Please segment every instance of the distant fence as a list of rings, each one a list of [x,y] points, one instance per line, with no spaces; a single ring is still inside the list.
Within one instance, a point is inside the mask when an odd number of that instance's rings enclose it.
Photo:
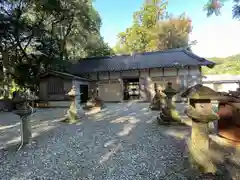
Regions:
[[[13,107],[12,100],[10,99],[0,99],[0,112],[7,112],[12,111]]]

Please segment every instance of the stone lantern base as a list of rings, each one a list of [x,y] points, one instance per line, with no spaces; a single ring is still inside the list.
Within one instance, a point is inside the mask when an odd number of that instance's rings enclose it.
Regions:
[[[181,118],[178,113],[175,109],[169,109],[165,107],[165,109],[164,107],[160,113],[160,115],[161,116],[157,117],[157,121],[159,125],[181,125],[183,124]]]

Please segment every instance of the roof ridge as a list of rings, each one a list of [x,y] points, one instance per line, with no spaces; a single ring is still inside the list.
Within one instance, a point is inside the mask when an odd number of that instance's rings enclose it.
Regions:
[[[201,62],[208,61],[206,59],[198,56],[190,51],[186,50],[187,49],[182,49],[182,53],[183,52],[187,55]]]
[[[176,52],[182,51],[182,48],[173,48],[171,49],[163,50],[155,51],[150,52],[152,51],[147,52],[143,52],[137,53],[135,54],[145,54],[158,53],[163,53]]]
[[[165,53],[174,52],[178,52],[184,50],[181,48],[171,48],[173,49],[162,50],[156,51],[140,52],[136,52],[132,54],[131,53],[127,54],[123,54],[110,56],[101,56],[89,57],[80,59],[81,61],[84,60],[88,60],[103,59],[110,58],[110,59],[114,57],[121,57],[126,56],[141,55],[147,54],[160,53]]]
[[[47,70],[39,76],[42,77],[43,77],[47,75],[52,75],[50,74],[55,75],[53,74],[67,76],[69,77],[76,78],[84,80],[89,80],[89,79],[82,77],[81,76],[69,73],[55,70],[49,69]]]

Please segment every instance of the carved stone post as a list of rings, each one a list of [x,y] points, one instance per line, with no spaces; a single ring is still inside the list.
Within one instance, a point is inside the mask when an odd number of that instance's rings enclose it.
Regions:
[[[37,97],[28,95],[25,93],[15,92],[15,93],[13,96],[13,100],[15,107],[13,111],[13,113],[19,116],[21,120],[21,144],[19,148],[19,149],[24,145],[29,143],[32,136],[31,130],[30,119],[30,115],[36,111],[29,105],[28,101],[30,101],[30,102],[35,99],[37,99]]]

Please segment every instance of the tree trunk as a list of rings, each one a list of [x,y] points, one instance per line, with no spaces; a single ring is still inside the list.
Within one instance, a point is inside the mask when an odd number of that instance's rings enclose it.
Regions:
[[[7,98],[9,97],[9,83],[8,68],[8,62],[9,58],[8,56],[8,52],[3,50],[2,52],[3,68],[3,79],[4,93],[4,97]]]

